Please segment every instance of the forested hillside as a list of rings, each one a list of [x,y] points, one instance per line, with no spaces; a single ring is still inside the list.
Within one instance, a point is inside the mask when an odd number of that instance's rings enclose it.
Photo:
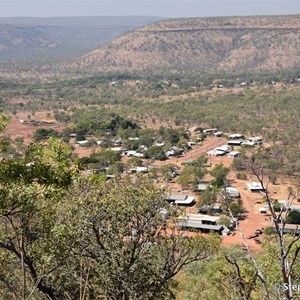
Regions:
[[[273,70],[296,69],[300,67],[299,55],[300,29],[300,16],[272,16],[268,17],[235,17],[213,18],[170,19],[151,24],[122,36],[111,43],[92,52],[77,60],[73,67],[85,70],[88,69],[93,72],[106,71],[120,71],[147,70],[200,71],[209,72],[222,71],[229,72]]]

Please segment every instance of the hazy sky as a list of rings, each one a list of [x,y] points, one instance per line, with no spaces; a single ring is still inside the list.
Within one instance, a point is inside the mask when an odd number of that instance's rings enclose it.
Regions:
[[[137,1],[119,0],[66,0],[62,1],[54,0],[37,0],[33,1],[23,0],[0,0],[0,17],[25,16],[40,17],[63,16],[113,16],[136,15],[143,15],[167,17],[186,17],[209,16],[248,15],[299,14],[300,14],[300,0],[238,0],[226,1],[228,0],[213,0],[209,1],[199,0],[179,0],[175,1],[171,0],[141,0]]]

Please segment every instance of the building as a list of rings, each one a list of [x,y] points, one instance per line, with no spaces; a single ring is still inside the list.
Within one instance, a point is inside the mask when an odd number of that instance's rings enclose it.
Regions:
[[[195,204],[195,198],[191,196],[178,194],[172,194],[168,196],[165,199],[171,203],[177,204],[178,205],[191,206]]]
[[[224,133],[220,131],[218,131],[214,133],[213,132],[213,136],[217,137],[221,137],[223,134]]]
[[[164,146],[164,142],[157,142],[153,144],[153,146],[162,147]]]
[[[122,151],[122,147],[112,147],[111,150],[114,151]]]
[[[211,128],[209,129],[204,129],[203,132],[205,134],[212,134],[219,131],[218,130],[217,128]]]
[[[251,183],[247,183],[247,187],[250,192],[263,192],[266,190],[262,187],[261,183],[253,182],[249,182]]]
[[[206,153],[210,156],[217,156],[215,157],[220,156],[224,156],[225,154],[225,152],[223,151],[218,150],[214,149],[214,150],[209,151]]]
[[[88,140],[84,140],[80,141],[77,141],[76,143],[81,146],[84,146],[88,144],[89,143]]]
[[[129,137],[129,139],[127,140],[131,141],[135,141],[139,140],[139,137]]]
[[[251,142],[253,142],[257,144],[261,144],[263,142],[263,138],[261,137],[250,137],[247,139]]]
[[[226,194],[233,198],[240,198],[240,194],[238,190],[236,188],[232,187],[226,187],[226,188],[222,190],[223,197],[224,196],[226,196]]]
[[[242,139],[243,137],[243,135],[241,134],[230,134],[232,135],[228,135],[228,139],[232,140],[237,139]]]
[[[211,231],[217,232],[218,234],[222,234],[223,229],[224,229],[223,225],[219,225],[218,226],[217,221],[221,218],[217,216],[212,216],[200,214],[188,214],[184,216],[181,216],[179,219],[178,226],[182,229],[195,229],[205,233],[209,233]]]
[[[194,190],[196,192],[202,192],[212,187],[212,185],[205,183],[201,183],[197,185]]]
[[[121,139],[117,139],[114,143],[114,145],[119,146],[123,144],[123,140]]]
[[[228,145],[222,145],[224,146],[217,147],[213,150],[219,151],[222,151],[226,153],[229,152],[230,148]]]
[[[242,153],[237,151],[233,151],[227,154],[229,155],[226,155],[230,158],[236,158],[237,157]]]
[[[231,139],[233,140],[228,140],[227,144],[230,146],[241,146],[241,144],[245,141],[241,139]]]
[[[269,213],[269,208],[266,204],[265,206],[259,208],[259,212],[263,214]]]
[[[136,167],[136,172],[139,173],[148,173],[148,168],[146,167]]]
[[[285,209],[283,210],[287,210],[290,211],[295,210],[299,212],[300,212],[300,204],[294,204],[287,202],[289,201],[283,200],[278,200],[278,203]]]
[[[294,233],[296,234],[294,235],[300,235],[300,230],[299,225],[291,224],[286,224],[283,229],[283,233],[295,234]]]
[[[256,143],[248,140],[245,141],[240,144],[243,146],[253,147],[257,144]]]

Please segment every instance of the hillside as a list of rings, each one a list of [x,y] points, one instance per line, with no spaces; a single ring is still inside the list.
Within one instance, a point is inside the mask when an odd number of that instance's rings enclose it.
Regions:
[[[239,17],[205,18],[177,19],[165,20],[148,25],[126,34],[118,38],[111,43],[85,55],[77,60],[72,66],[73,68],[94,73],[101,71],[143,71],[147,70],[196,71],[214,72],[219,71],[229,72],[254,71],[270,71],[296,69],[300,69],[300,16],[270,16],[266,17]]]
[[[0,59],[2,63],[8,60],[33,62],[46,61],[59,61],[81,55],[115,39],[119,36],[127,32],[159,19],[155,17],[143,17],[89,17],[47,18],[0,18]]]

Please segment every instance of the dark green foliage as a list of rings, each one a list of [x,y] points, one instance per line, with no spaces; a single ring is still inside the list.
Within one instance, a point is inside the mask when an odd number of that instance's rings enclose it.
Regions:
[[[281,205],[278,201],[279,200],[275,200],[273,203],[273,208],[275,212],[277,212],[281,211],[282,206]]]
[[[218,187],[222,187],[224,185],[224,181],[229,171],[229,169],[228,168],[223,166],[222,164],[219,164],[214,167],[214,169],[209,173],[215,178],[212,184]]]
[[[115,135],[119,129],[138,129],[138,125],[132,121],[119,116],[114,114],[109,115],[97,116],[97,111],[94,111],[87,113],[81,111],[77,111],[72,118],[73,121],[75,121],[76,126],[73,126],[72,133],[76,133],[76,138],[79,142],[79,140],[84,140],[87,135],[94,135],[98,133],[102,135],[108,134]]]
[[[268,235],[275,234],[275,232],[276,232],[274,227],[273,226],[269,226],[264,229],[264,234]]]
[[[295,210],[293,210],[288,214],[286,222],[289,224],[299,224],[300,226],[300,212]]]
[[[203,205],[210,205],[217,201],[217,195],[219,191],[216,187],[212,187],[214,188],[208,188],[199,195],[199,200],[197,204],[197,205],[199,208]]]
[[[244,209],[243,208],[241,199],[240,199],[238,200],[236,201],[238,202],[233,202],[228,205],[228,207],[232,213],[233,216],[236,217],[240,215],[240,214],[244,212]]]
[[[71,118],[72,117],[68,114],[64,112],[55,112],[54,114],[54,118],[59,122],[65,123],[70,122]]]
[[[56,138],[59,136],[59,133],[55,130],[51,128],[38,128],[35,132],[33,136],[34,140],[36,141],[40,141],[47,138],[51,137]]]
[[[95,168],[103,168],[108,167],[113,164],[120,160],[121,156],[121,151],[103,150],[98,152],[94,152],[90,157],[83,157],[79,159],[79,164],[85,166],[85,167],[89,166]]]
[[[242,180],[247,180],[247,175],[244,173],[240,173],[239,171],[236,175],[237,179]]]
[[[145,158],[155,159],[162,160],[166,160],[167,158],[165,154],[165,152],[162,147],[158,146],[150,146],[145,153]]]

